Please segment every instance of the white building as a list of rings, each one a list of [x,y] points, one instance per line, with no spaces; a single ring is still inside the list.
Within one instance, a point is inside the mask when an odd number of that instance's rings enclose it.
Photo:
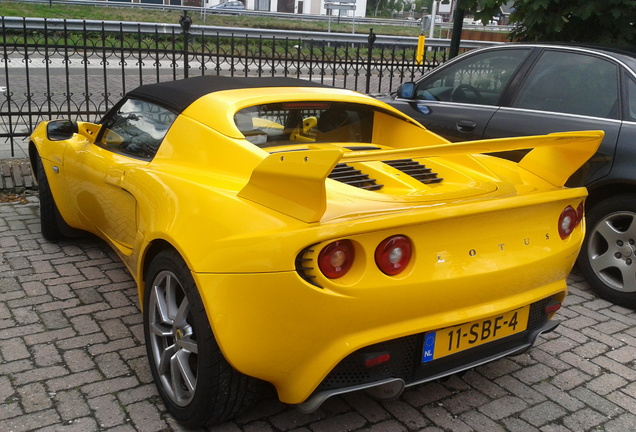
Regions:
[[[242,0],[248,10],[290,13],[312,15],[329,15],[325,2],[334,4],[331,15],[335,16],[350,17],[355,13],[355,17],[366,17],[366,12],[367,0],[353,0],[349,2],[348,0],[316,0]],[[204,0],[207,7],[221,3],[226,0]],[[355,5],[355,10],[341,9],[337,9],[338,4],[342,4]]]
[[[334,5],[331,16],[353,17],[355,12],[355,17],[366,17],[367,0],[257,0],[241,0],[248,10],[289,13],[311,15],[329,15],[329,11],[325,4],[326,2]],[[225,0],[115,0],[121,2],[160,4],[176,6],[211,7],[227,1]],[[355,9],[348,9],[347,7],[355,4]],[[347,4],[341,9],[337,6],[341,4]]]

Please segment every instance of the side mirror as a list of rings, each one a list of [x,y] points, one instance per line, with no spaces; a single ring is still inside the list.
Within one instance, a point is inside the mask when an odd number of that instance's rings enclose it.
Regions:
[[[397,90],[397,98],[411,99],[414,97],[415,91],[415,83],[411,82],[407,82],[400,85]]]
[[[56,120],[50,121],[47,125],[47,138],[52,141],[56,141],[65,140],[72,138],[75,133],[78,133],[78,126],[76,122],[68,120]]]

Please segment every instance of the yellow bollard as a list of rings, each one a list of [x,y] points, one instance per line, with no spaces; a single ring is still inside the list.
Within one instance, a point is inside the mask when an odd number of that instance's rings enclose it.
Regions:
[[[424,54],[425,38],[426,37],[422,34],[418,36],[418,43],[416,55],[416,64],[421,65],[423,62]]]

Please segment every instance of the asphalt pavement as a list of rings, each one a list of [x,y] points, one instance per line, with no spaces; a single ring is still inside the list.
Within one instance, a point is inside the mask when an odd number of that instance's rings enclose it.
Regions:
[[[40,234],[38,198],[32,186],[26,186],[28,174],[22,176],[25,183],[21,190],[7,191],[5,170],[23,173],[24,159],[0,160],[3,182],[0,194],[11,199],[0,200],[0,431],[178,431],[185,430],[168,415],[156,391],[146,361],[142,325],[135,285],[122,263],[103,241],[92,238],[49,243]],[[407,389],[396,401],[378,402],[362,392],[331,398],[315,413],[306,415],[273,399],[264,400],[249,411],[228,422],[205,430],[229,432],[290,431],[300,432],[361,431],[393,432],[408,431],[462,431],[578,432],[585,431],[626,432],[636,430],[636,312],[596,298],[576,269],[568,279],[570,293],[558,316],[563,322],[555,332],[540,337],[535,347],[520,356],[502,359],[459,375]]]

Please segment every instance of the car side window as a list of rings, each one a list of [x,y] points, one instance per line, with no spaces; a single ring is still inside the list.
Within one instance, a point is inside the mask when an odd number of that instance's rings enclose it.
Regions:
[[[552,50],[546,50],[528,75],[512,105],[512,107],[573,114],[613,119],[619,118],[618,95],[618,68],[614,63],[598,57],[580,53],[570,53]]]
[[[127,99],[123,104],[109,113],[104,119],[102,131],[97,140],[97,144],[107,149],[130,156],[145,159],[151,159],[156,153],[168,130],[176,118],[176,114],[164,108],[152,103],[135,99]]]
[[[440,72],[433,75],[429,78],[425,78],[418,83],[415,94],[417,99],[479,104],[484,105],[497,105],[499,98],[513,76],[515,72],[530,53],[531,49],[514,49],[476,54],[459,61]]]
[[[636,81],[630,76],[625,76],[627,96],[626,109],[626,120],[636,121]]]

